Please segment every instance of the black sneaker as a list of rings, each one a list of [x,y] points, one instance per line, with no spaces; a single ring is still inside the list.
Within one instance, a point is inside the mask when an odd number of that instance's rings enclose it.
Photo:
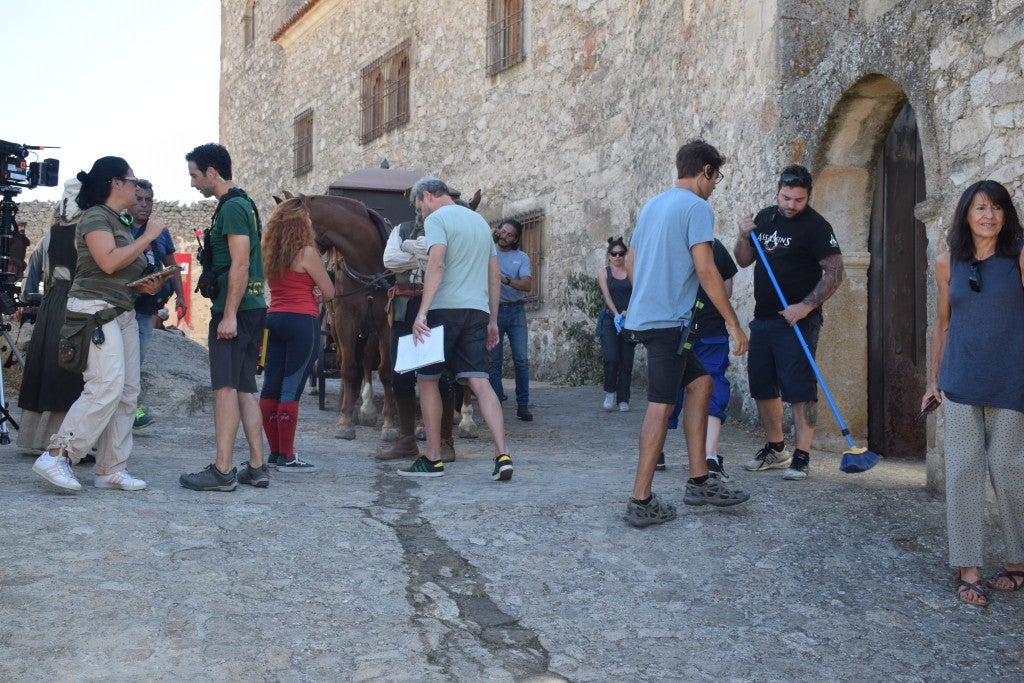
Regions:
[[[495,464],[492,476],[492,480],[508,481],[512,478],[513,470],[512,458],[507,454],[501,454],[494,459]]]
[[[238,483],[245,484],[260,488],[265,488],[269,486],[268,466],[265,464],[258,468],[252,468],[247,461],[237,470],[236,479]]]
[[[279,455],[276,466],[277,472],[315,472],[317,467],[313,464],[302,460],[296,455],[294,455],[290,460],[284,455]]]
[[[656,495],[652,493],[650,502],[645,505],[632,499],[628,502],[626,513],[623,519],[632,526],[640,528],[673,520],[677,514],[675,506],[661,501]]]
[[[532,421],[533,417],[528,405],[523,404],[518,406],[517,411],[517,416],[519,420],[526,421]]]
[[[807,478],[809,473],[809,457],[804,457],[794,456],[790,465],[783,474],[783,479],[788,480],[802,480]]]
[[[659,457],[655,467],[656,471],[666,471],[666,465],[664,452],[662,451],[659,455]]]
[[[237,485],[236,471],[234,467],[228,474],[223,474],[217,470],[215,464],[211,464],[198,472],[182,474],[179,479],[180,486],[197,491],[233,491]]]
[[[721,481],[728,482],[731,480],[724,470],[724,462],[721,456],[715,456],[715,458],[706,460],[709,473],[716,473]]]
[[[440,477],[444,475],[444,465],[442,461],[430,461],[425,455],[421,455],[409,468],[396,470],[398,475],[406,477]]]
[[[284,454],[274,453],[270,453],[266,461],[268,465],[275,465],[280,461],[278,460],[282,461],[286,458]]]

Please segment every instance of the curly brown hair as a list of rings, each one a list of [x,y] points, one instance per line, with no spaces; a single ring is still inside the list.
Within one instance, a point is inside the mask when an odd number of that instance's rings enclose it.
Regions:
[[[278,279],[284,271],[288,269],[295,258],[305,246],[314,246],[314,234],[308,209],[301,198],[291,198],[280,203],[271,214],[263,231],[262,244],[265,278],[270,279]]]

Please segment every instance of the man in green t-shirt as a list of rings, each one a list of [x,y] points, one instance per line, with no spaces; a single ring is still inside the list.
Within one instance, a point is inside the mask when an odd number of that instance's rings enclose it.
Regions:
[[[218,272],[219,295],[213,300],[208,336],[211,381],[214,397],[214,422],[216,442],[216,461],[199,472],[183,474],[179,480],[183,487],[204,491],[232,491],[239,482],[263,488],[270,485],[263,450],[262,417],[256,396],[257,387],[255,377],[266,312],[260,221],[254,203],[232,182],[231,161],[228,151],[220,144],[210,143],[197,147],[186,155],[192,186],[206,197],[217,197],[218,203],[211,225],[212,268]],[[241,422],[249,447],[250,459],[236,470],[232,462],[233,446]]]

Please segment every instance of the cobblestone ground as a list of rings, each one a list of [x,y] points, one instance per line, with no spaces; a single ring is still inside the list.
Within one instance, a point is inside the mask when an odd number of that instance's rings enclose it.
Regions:
[[[730,475],[753,493],[749,504],[723,510],[681,506],[685,470],[681,433],[669,436],[669,469],[656,475],[655,491],[681,508],[672,523],[637,531],[620,519],[632,484],[642,399],[630,413],[602,413],[600,387],[562,388],[540,385],[533,390],[535,422],[521,423],[506,405],[506,422],[516,470],[509,484],[490,481],[492,445],[488,438],[456,440],[458,459],[441,479],[408,481],[371,457],[379,442],[376,430],[360,428],[355,442],[332,439],[333,411],[317,411],[315,397],[303,397],[298,451],[319,468],[311,474],[273,474],[269,489],[242,487],[231,493],[196,493],[178,487],[177,476],[212,460],[212,418],[166,415],[137,441],[130,471],[150,482],[144,493],[95,490],[88,466],[78,468],[84,491],[62,494],[31,472],[32,457],[13,446],[0,446],[0,500],[4,518],[0,579],[0,680],[535,681],[849,681],[1021,680],[1024,593],[990,593],[991,607],[980,609],[958,604],[945,558],[944,505],[924,492],[924,463],[885,462],[862,476],[839,473],[838,454],[814,454],[810,480],[783,482],[780,471],[748,474],[739,467],[760,444],[758,436],[727,423],[721,448]],[[987,573],[998,568],[1002,543],[990,532]],[[336,382],[327,384],[334,406]],[[235,459],[246,459],[240,440]]]

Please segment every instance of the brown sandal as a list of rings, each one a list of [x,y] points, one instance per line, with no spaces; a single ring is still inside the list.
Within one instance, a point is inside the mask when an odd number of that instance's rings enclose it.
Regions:
[[[976,582],[971,582],[961,579],[961,570],[958,569],[956,573],[957,587],[957,597],[963,602],[973,606],[984,607],[988,605],[987,595],[980,581]],[[980,599],[979,603],[966,599],[968,594],[972,594]]]
[[[1024,571],[1019,571],[1003,569],[996,575],[986,580],[988,587],[998,590],[1013,591],[1021,590],[1024,586]],[[1012,588],[1002,588],[993,584],[993,581],[1004,578],[1007,579],[1012,583]]]

